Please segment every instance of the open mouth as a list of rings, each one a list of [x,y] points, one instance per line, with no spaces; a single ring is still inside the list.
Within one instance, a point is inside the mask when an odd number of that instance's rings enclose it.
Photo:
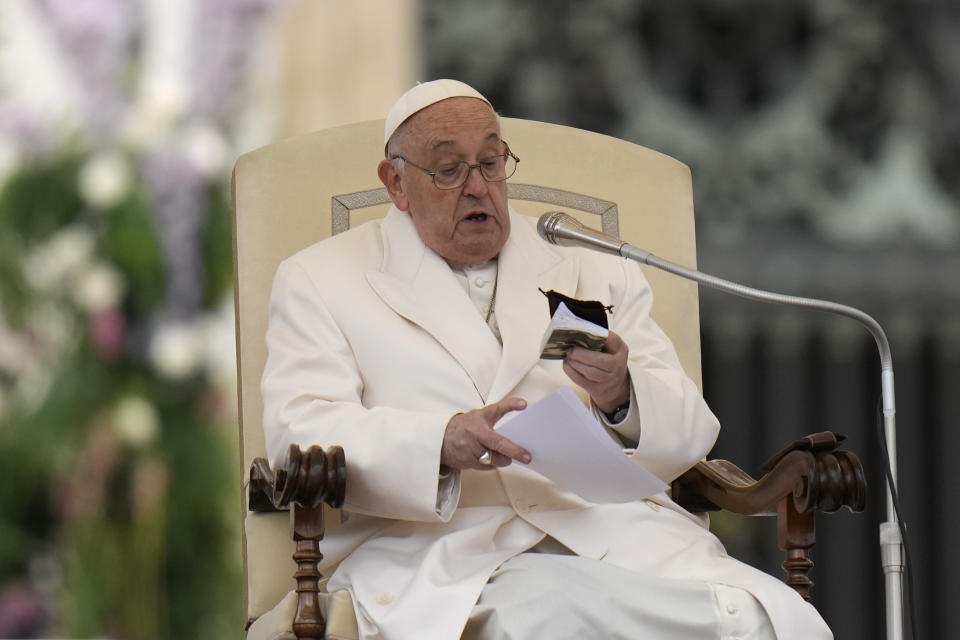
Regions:
[[[485,213],[479,212],[477,213],[472,213],[466,216],[464,220],[471,222],[481,223],[486,221],[489,216]]]

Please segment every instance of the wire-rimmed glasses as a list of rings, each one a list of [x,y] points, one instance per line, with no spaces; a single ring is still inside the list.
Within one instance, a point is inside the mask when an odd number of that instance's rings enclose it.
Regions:
[[[516,170],[519,158],[511,152],[506,141],[502,141],[504,146],[504,151],[500,154],[479,159],[479,162],[471,164],[465,161],[446,163],[439,165],[434,171],[414,164],[401,155],[396,155],[391,159],[399,159],[431,176],[436,187],[443,190],[459,188],[466,182],[472,169],[478,168],[483,178],[488,182],[496,182],[503,181],[511,177]]]

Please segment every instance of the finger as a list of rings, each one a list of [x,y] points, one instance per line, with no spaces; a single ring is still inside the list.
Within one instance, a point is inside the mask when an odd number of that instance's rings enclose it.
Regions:
[[[490,451],[491,457],[489,464],[480,463],[480,455],[463,460],[461,468],[467,468],[482,471],[488,471],[497,468],[506,467],[512,463],[512,458],[492,450],[484,450]]]
[[[522,398],[518,397],[510,397],[493,404],[487,406],[483,409],[489,422],[490,426],[492,426],[508,413],[525,409],[527,405],[526,401]]]
[[[616,354],[594,351],[578,347],[574,347],[567,352],[565,359],[570,361],[577,362],[600,368],[604,368],[608,369],[614,366],[620,356]]]
[[[571,362],[565,360],[562,367],[565,373],[574,383],[583,388],[586,385],[592,384],[591,381],[587,380],[575,367]]]
[[[525,463],[529,463],[531,459],[529,452],[504,436],[500,435],[493,430],[489,435],[480,439],[481,443],[490,451],[494,454],[499,454],[511,459]]]
[[[624,350],[628,350],[628,346],[624,340],[619,335],[612,331],[610,331],[604,345],[603,351],[610,354],[617,354]]]
[[[571,348],[566,354],[567,358],[602,368],[609,368],[615,365],[611,363],[625,362],[629,354],[629,347],[619,335],[611,331],[608,335],[602,351],[596,351],[578,347]]]
[[[579,377],[591,383],[601,384],[612,378],[614,372],[607,370],[598,368],[584,363],[571,360],[564,360],[564,370],[569,376],[571,370],[577,373]]]
[[[513,460],[509,457],[498,452],[491,451],[492,457],[491,463],[489,466],[492,468],[500,468],[505,467],[511,464]]]

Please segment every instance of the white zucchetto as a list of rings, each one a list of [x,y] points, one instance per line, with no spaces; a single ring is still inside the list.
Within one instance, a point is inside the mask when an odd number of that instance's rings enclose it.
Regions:
[[[393,134],[402,123],[419,111],[437,102],[454,97],[470,97],[480,99],[490,104],[484,96],[467,84],[457,80],[447,79],[440,79],[417,84],[402,95],[394,104],[386,116],[384,136],[384,145],[386,145]]]

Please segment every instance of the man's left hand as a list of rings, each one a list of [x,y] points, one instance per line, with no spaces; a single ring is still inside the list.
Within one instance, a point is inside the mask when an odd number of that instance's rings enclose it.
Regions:
[[[621,337],[611,331],[608,336],[602,353],[578,347],[574,347],[568,351],[564,360],[563,370],[573,382],[588,392],[595,405],[603,412],[610,413],[630,400],[630,379],[627,364],[629,350],[628,346]]]

